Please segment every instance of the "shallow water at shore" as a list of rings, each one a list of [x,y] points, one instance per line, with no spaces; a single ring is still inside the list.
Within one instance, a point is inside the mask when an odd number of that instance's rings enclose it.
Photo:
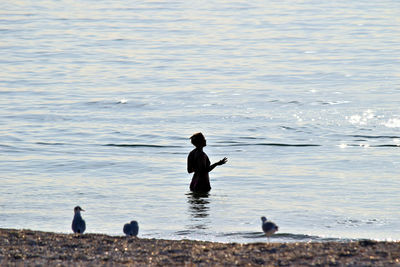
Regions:
[[[70,232],[74,206],[79,205],[87,211],[83,213],[89,233],[121,234],[123,224],[133,219],[140,222],[140,236],[173,239],[185,238],[226,242],[256,242],[263,240],[260,217],[265,216],[279,225],[280,229],[271,242],[363,239],[400,240],[400,170],[400,133],[399,82],[400,28],[397,12],[399,5],[395,0],[372,3],[365,1],[325,3],[313,1],[247,2],[217,2],[201,5],[192,1],[166,3],[149,1],[128,4],[122,1],[78,2],[16,1],[3,5],[0,22],[1,49],[0,112],[0,228],[23,228],[66,233]],[[228,163],[215,169],[210,175],[213,189],[207,197],[194,198],[188,190],[191,176],[186,173],[186,157],[192,148],[188,138],[199,130],[205,134],[209,145],[204,149],[212,162],[228,156]]]

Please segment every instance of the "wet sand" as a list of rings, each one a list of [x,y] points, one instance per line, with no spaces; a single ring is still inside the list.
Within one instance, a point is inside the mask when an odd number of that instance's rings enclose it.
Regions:
[[[97,266],[101,265],[114,266],[255,266],[259,265],[268,266],[400,266],[400,242],[379,242],[368,240],[352,242],[270,243],[252,243],[248,244],[207,242],[187,240],[167,240],[136,238],[120,236],[111,236],[99,234],[86,234],[82,235],[53,233],[27,230],[0,229],[0,266],[41,266]]]

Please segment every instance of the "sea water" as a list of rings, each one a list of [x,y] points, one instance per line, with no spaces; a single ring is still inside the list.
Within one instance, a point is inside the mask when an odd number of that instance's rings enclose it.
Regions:
[[[87,225],[87,232],[121,235],[123,224],[136,219],[140,224],[139,236],[148,238],[191,239],[227,242],[264,242],[260,217],[265,216],[279,225],[279,232],[271,238],[272,242],[364,239],[400,240],[400,75],[400,5],[398,1],[205,1],[20,1],[2,1],[0,11],[0,227],[70,233],[74,206],[79,205],[87,211],[82,213]],[[229,162],[210,172],[212,189],[208,195],[196,196],[189,192],[191,177],[186,170],[187,155],[193,148],[188,137],[200,130],[207,137],[208,146],[204,148],[212,163],[226,156]]]

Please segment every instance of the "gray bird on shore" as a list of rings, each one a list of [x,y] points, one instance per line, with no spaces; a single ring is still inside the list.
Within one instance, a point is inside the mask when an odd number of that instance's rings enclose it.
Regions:
[[[127,235],[125,236],[135,236],[135,238],[138,234],[139,228],[137,221],[134,220],[129,223],[126,223],[123,228],[123,232]]]
[[[76,233],[83,234],[86,228],[86,226],[85,222],[82,218],[80,212],[83,211],[84,211],[80,206],[76,206],[74,209],[74,217],[72,223],[72,229],[74,233]]]
[[[277,230],[278,232],[278,226],[274,223],[270,221],[268,221],[266,217],[262,216],[261,218],[262,222],[262,229],[265,234],[268,238],[269,241],[269,237],[273,235]]]

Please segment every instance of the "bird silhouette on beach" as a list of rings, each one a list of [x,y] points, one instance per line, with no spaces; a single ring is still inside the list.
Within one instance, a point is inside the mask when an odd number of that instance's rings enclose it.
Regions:
[[[274,233],[278,231],[278,226],[274,223],[270,221],[268,221],[266,217],[262,216],[261,218],[262,222],[262,229],[269,241],[269,237],[273,235]]]
[[[76,233],[83,234],[86,228],[86,226],[85,222],[81,216],[80,212],[83,211],[84,211],[80,206],[76,206],[74,209],[74,217],[72,223],[72,229],[74,233]]]
[[[139,228],[137,221],[134,220],[129,223],[126,223],[123,228],[123,232],[127,235],[125,236],[135,236],[135,238],[138,234]]]

